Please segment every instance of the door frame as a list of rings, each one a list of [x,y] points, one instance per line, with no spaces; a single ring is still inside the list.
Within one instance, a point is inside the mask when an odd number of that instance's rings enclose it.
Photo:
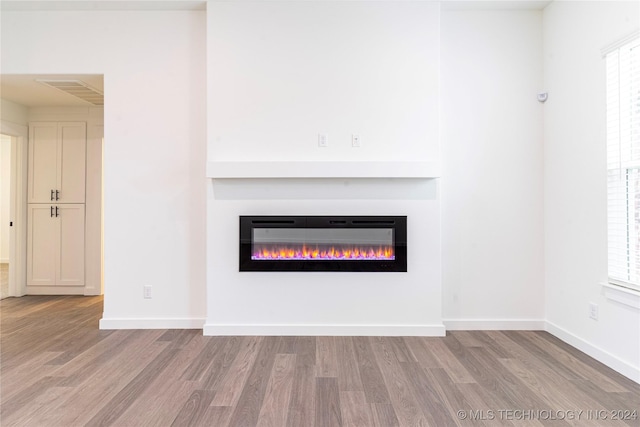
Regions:
[[[28,126],[0,120],[0,133],[12,136],[11,163],[11,178],[10,215],[14,225],[10,228],[9,257],[9,296],[16,297],[26,295],[26,251],[27,211],[26,207],[27,193]]]

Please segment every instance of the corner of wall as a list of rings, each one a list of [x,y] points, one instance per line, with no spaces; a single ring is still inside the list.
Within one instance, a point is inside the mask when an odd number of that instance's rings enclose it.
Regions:
[[[1,120],[21,125],[26,125],[28,121],[28,107],[9,101],[5,99],[0,99],[0,116]]]
[[[606,92],[605,65],[600,49],[640,28],[640,2],[553,2],[543,10],[543,46],[544,86],[550,97],[544,105],[544,227],[545,315],[548,331],[566,342],[636,381],[640,380],[640,312],[607,298],[600,283],[607,279],[607,231],[606,124]],[[598,319],[589,318],[589,307],[593,304],[599,307]],[[584,87],[590,88],[586,97]]]

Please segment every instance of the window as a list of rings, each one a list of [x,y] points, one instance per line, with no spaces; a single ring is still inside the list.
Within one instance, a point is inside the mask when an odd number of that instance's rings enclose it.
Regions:
[[[628,39],[606,53],[607,105],[607,163],[608,185],[608,273],[610,282],[634,289],[640,289],[640,38],[637,34],[632,39]]]

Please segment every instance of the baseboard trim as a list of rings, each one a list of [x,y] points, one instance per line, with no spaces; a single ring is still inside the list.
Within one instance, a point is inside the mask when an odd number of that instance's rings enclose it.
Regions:
[[[101,318],[99,324],[99,329],[105,330],[118,329],[202,329],[205,322],[205,318]]]
[[[547,321],[545,330],[563,341],[588,355],[628,378],[640,384],[640,368],[632,365],[624,361],[604,350],[575,335],[551,322]]]
[[[38,286],[28,285],[26,288],[26,295],[76,295],[84,296],[84,286]]]
[[[444,319],[443,322],[447,330],[545,330],[546,322],[542,319],[454,319]]]
[[[203,335],[208,336],[244,336],[248,335],[267,336],[437,336],[445,336],[446,331],[444,325],[440,324],[428,325],[321,325],[313,324],[309,325],[257,324],[210,324],[204,324]]]
[[[9,258],[0,258],[0,264],[8,264],[9,262]]]

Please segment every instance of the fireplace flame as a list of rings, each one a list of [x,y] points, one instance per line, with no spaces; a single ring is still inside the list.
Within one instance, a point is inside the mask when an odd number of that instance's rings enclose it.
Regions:
[[[310,247],[305,245],[294,247],[288,246],[266,245],[255,245],[251,258],[253,260],[394,260],[395,258],[393,247],[389,246],[369,247],[344,247],[342,248],[333,246],[323,248],[317,247]]]

